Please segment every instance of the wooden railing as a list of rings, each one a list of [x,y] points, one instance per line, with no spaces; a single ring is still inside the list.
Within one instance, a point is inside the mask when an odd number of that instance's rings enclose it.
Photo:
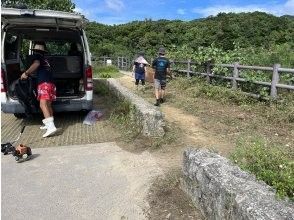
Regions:
[[[249,82],[251,83],[265,86],[270,87],[270,96],[273,98],[277,98],[278,94],[278,88],[292,90],[294,90],[294,86],[292,85],[283,84],[279,83],[280,73],[287,73],[294,74],[294,69],[286,68],[281,68],[280,64],[276,64],[271,67],[251,66],[241,65],[237,62],[233,64],[213,64],[208,61],[205,65],[205,71],[201,72],[193,71],[192,68],[193,65],[198,65],[190,60],[185,61],[171,61],[172,65],[172,69],[176,71],[181,73],[185,73],[187,77],[191,77],[193,75],[201,75],[205,77],[208,83],[210,83],[212,78],[218,78],[231,81],[232,89],[238,89],[238,82]],[[246,79],[239,76],[239,70],[251,70],[258,71],[256,70],[267,71],[272,71],[271,82],[267,82],[251,80]],[[213,67],[223,67],[227,68],[232,69],[231,76],[225,76],[218,74],[212,72]],[[186,69],[175,69],[176,65],[186,65]],[[254,96],[259,96],[256,94],[250,94]]]
[[[184,61],[179,61],[171,60],[171,69],[179,73],[183,73],[189,78],[195,75],[204,76],[209,84],[212,78],[217,78],[225,80],[231,81],[231,89],[238,90],[238,82],[251,82],[249,83],[265,86],[270,88],[270,95],[273,99],[277,98],[278,94],[278,89],[294,90],[294,85],[290,84],[283,84],[279,82],[281,73],[288,73],[293,74],[294,79],[294,69],[290,68],[281,68],[280,64],[275,64],[271,67],[253,66],[241,65],[237,62],[233,64],[215,64],[208,62],[205,63],[205,65],[200,65],[197,63],[190,60]],[[123,57],[98,57],[93,60],[95,64],[103,65],[107,65],[107,60],[111,60],[111,64],[116,66],[122,70],[131,70],[133,64],[133,60],[129,58]],[[266,71],[271,71],[271,81],[269,82],[260,81],[245,79],[240,76],[240,70]],[[229,76],[225,76],[221,74],[214,73],[213,68],[220,67],[231,69],[231,72]],[[197,71],[193,70],[193,66],[202,66],[204,71]],[[245,93],[255,97],[259,97],[259,94],[249,93]],[[181,65],[182,69],[177,67]],[[183,65],[185,66],[183,70]]]

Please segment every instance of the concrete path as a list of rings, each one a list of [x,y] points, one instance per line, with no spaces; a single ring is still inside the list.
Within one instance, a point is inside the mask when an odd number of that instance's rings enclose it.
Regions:
[[[27,219],[31,220],[38,219],[63,220],[88,219],[123,219],[133,220],[146,219],[145,211],[148,211],[148,204],[144,199],[147,194],[152,178],[162,173],[155,161],[147,151],[140,154],[135,154],[127,152],[118,147],[114,142],[108,143],[94,144],[32,149],[34,156],[31,160],[21,163],[17,163],[11,155],[1,156],[2,174],[2,220]]]

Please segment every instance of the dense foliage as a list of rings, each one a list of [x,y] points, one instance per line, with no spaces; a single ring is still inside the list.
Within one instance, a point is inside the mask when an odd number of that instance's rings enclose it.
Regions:
[[[231,13],[221,13],[216,16],[187,22],[176,20],[171,21],[167,20],[154,21],[147,19],[143,21],[134,21],[126,24],[110,26],[91,22],[87,27],[88,34],[92,52],[98,56],[115,56],[117,55],[133,57],[138,51],[145,51],[146,55],[150,57],[156,55],[156,51],[161,45],[166,47],[170,56],[178,58],[191,58],[198,61],[210,58],[227,62],[237,61],[248,64],[265,65],[271,65],[274,63],[280,63],[284,66],[289,67],[294,67],[294,20],[293,16],[286,16],[278,17],[268,14],[260,12],[254,12],[252,13],[241,13],[237,14]]]
[[[74,7],[75,9],[75,4],[70,0],[2,0],[1,2],[1,6],[4,7],[21,7],[26,6],[27,8],[38,9],[57,10],[62,11],[73,12]]]
[[[269,185],[273,186],[276,190],[279,197],[288,197],[294,202],[294,170],[293,155],[290,149],[283,148],[283,150],[276,146],[268,146],[264,140],[255,139],[253,142],[246,140],[242,140],[237,147],[235,151],[231,156],[231,159],[243,169],[247,170],[255,174],[257,178],[263,180]]]

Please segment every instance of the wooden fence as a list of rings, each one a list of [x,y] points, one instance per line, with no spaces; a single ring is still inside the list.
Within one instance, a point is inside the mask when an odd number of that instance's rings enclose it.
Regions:
[[[204,76],[209,84],[212,78],[221,79],[231,81],[231,88],[237,91],[238,87],[238,82],[248,82],[254,84],[265,86],[270,88],[270,95],[273,99],[277,98],[278,94],[278,89],[283,89],[294,90],[294,85],[290,85],[279,83],[281,73],[288,73],[293,74],[294,79],[294,69],[288,68],[281,68],[280,64],[275,64],[271,67],[251,66],[241,65],[237,62],[233,64],[214,64],[207,62],[204,66],[204,71],[194,71],[192,67],[200,65],[195,62],[190,61],[192,60],[183,61],[179,61],[171,60],[171,69],[176,72],[183,73],[189,78],[195,75]],[[107,65],[107,60],[111,60],[111,64],[116,66],[122,70],[131,70],[133,64],[133,60],[129,58],[123,57],[98,57],[93,61],[97,64],[103,65]],[[251,80],[245,79],[240,76],[240,70],[266,71],[271,71],[271,82],[267,82]],[[214,67],[221,67],[231,69],[231,73],[230,76],[226,76],[214,73],[213,70]],[[247,93],[247,94],[255,97],[259,97],[259,94]],[[182,69],[178,67],[179,65]],[[185,66],[183,69],[183,65]]]
[[[122,70],[130,70],[132,68],[133,60],[129,58],[123,57],[108,57],[104,56],[102,57],[96,57],[92,60],[95,65],[113,65],[117,67]]]
[[[171,61],[173,69],[177,64],[182,64],[186,65],[186,69],[181,69],[175,70],[179,72],[185,73],[187,77],[191,77],[193,75],[201,75],[205,77],[208,83],[211,83],[211,78],[218,78],[231,81],[231,86],[234,90],[238,89],[238,82],[248,82],[259,85],[270,87],[270,96],[275,99],[278,95],[278,88],[292,90],[294,90],[294,85],[288,85],[279,83],[280,75],[282,73],[289,73],[294,75],[294,69],[286,68],[281,68],[280,64],[275,64],[271,67],[251,66],[241,65],[237,62],[233,64],[213,64],[208,61],[205,65],[206,72],[196,72],[192,70],[192,65],[198,65],[190,60],[185,61]],[[250,80],[243,78],[239,77],[239,70],[248,70],[259,71],[257,70],[266,71],[272,71],[271,82],[267,82]],[[231,76],[226,76],[215,74],[212,72],[213,67],[223,67],[227,68],[232,69]],[[252,93],[248,95],[259,96],[256,94],[252,94]]]

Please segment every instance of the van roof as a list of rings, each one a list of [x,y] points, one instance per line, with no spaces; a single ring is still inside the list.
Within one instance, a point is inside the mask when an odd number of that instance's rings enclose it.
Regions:
[[[26,9],[6,8],[2,8],[1,13],[2,22],[9,24],[38,24],[42,25],[42,23],[61,26],[68,26],[81,27],[85,25],[87,21],[84,17],[84,16],[80,14],[60,11],[51,10],[31,9]]]

